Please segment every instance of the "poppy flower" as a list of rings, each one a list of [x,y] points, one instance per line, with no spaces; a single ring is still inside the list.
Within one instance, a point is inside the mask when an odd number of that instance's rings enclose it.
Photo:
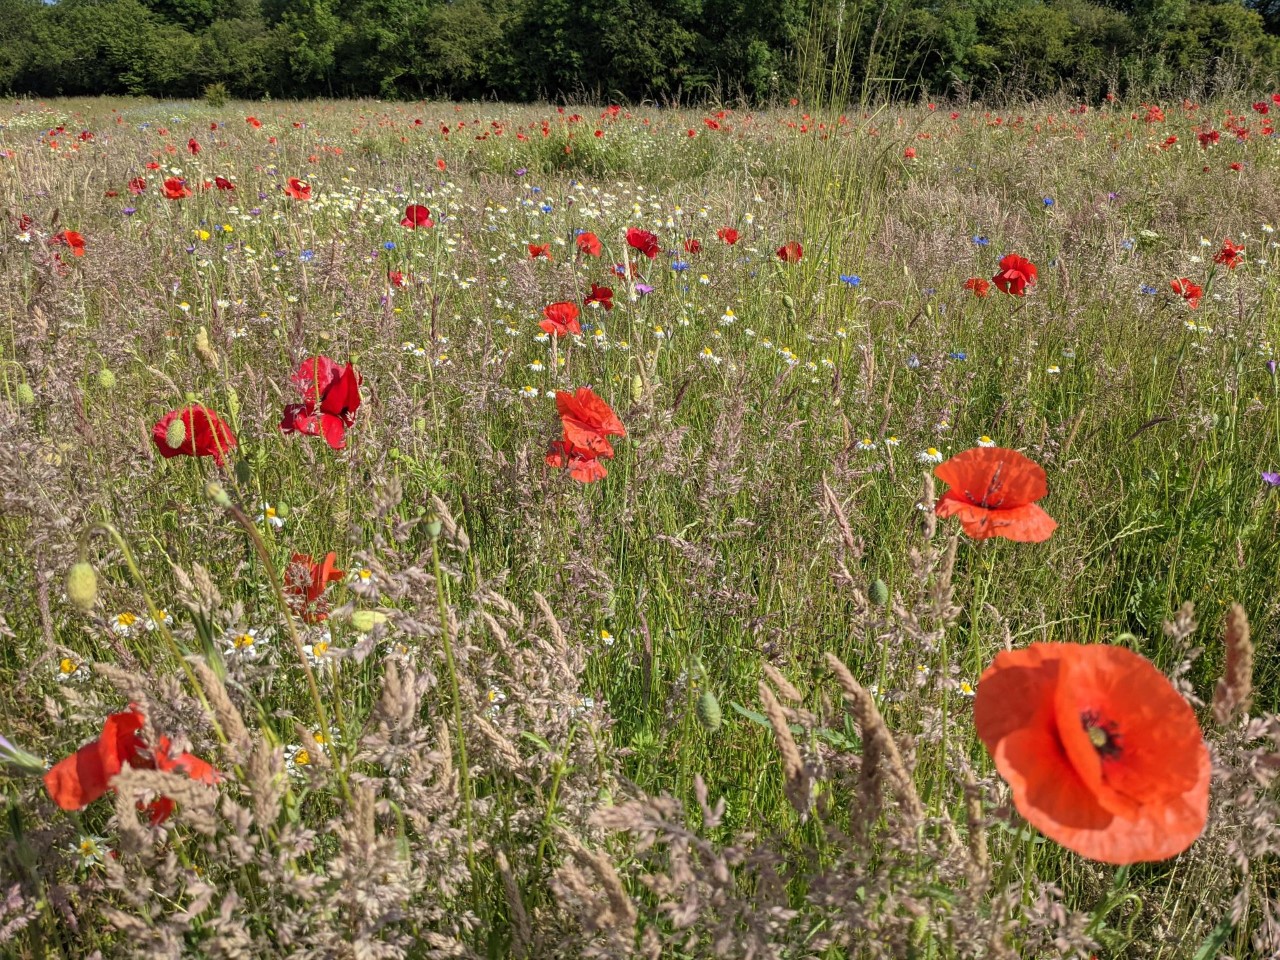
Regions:
[[[193,155],[198,155],[201,149],[200,144],[192,137],[188,142],[188,150]]]
[[[552,260],[550,249],[550,244],[537,245],[532,243],[527,244],[530,260],[543,259]]]
[[[988,297],[991,284],[985,278],[971,277],[966,280],[964,284],[964,289],[972,291],[975,297],[980,298]]]
[[[223,191],[233,191],[236,189],[234,184],[228,179],[222,176],[215,176],[214,183],[218,190]]]
[[[585,300],[586,304],[598,304],[607,311],[611,311],[614,305],[612,299],[614,294],[612,288],[599,286],[593,282],[591,285],[591,293]]]
[[[414,204],[406,207],[404,216],[400,222],[401,226],[411,229],[415,229],[420,227],[429,228],[434,226],[434,222],[431,218],[429,209],[422,205]]]
[[[657,236],[651,232],[636,228],[629,228],[626,233],[626,241],[628,245],[650,259],[654,259],[660,251],[660,247]]]
[[[79,232],[72,230],[64,230],[55,235],[52,239],[54,242],[66,246],[70,248],[74,256],[79,257],[84,256],[85,250],[85,240]]]
[[[1171,282],[1170,286],[1174,293],[1182,297],[1191,309],[1195,309],[1199,305],[1203,292],[1201,287],[1193,282],[1189,278],[1181,277]]]
[[[17,219],[17,228],[19,232],[25,232],[31,229],[34,224],[34,220],[29,214],[22,214]]]
[[[128,182],[127,187],[130,193],[136,196],[142,194],[147,189],[147,183],[145,179],[141,177],[135,177]]]
[[[335,568],[336,554],[330,551],[321,563],[316,563],[310,555],[293,554],[284,575],[284,591],[291,607],[306,623],[317,623],[328,619],[327,606],[322,598],[330,582],[341,582],[345,572]]]
[[[905,147],[903,155],[905,160],[916,159],[917,153],[914,147]]]
[[[564,430],[564,439],[573,446],[598,455],[613,457],[613,450],[607,439],[609,435],[625,437],[627,432],[616,414],[603,399],[599,398],[589,387],[581,387],[574,393],[556,391],[556,403]]]
[[[182,409],[169,411],[154,424],[152,431],[152,438],[160,453],[167,459],[180,455],[198,457],[212,456],[217,465],[223,466],[225,453],[237,446],[237,439],[229,427],[217,413],[200,404],[191,404]]]
[[[256,117],[252,116],[246,118],[246,122],[255,129],[261,129],[262,123]]]
[[[589,232],[583,232],[576,237],[576,245],[578,250],[584,254],[596,257],[600,256],[602,252],[602,244],[598,237],[593,233]]]
[[[701,252],[702,248],[701,242],[695,238],[687,238],[684,242],[683,246],[686,253],[695,254]]]
[[[558,469],[567,467],[572,478],[582,483],[591,483],[607,476],[607,471],[594,452],[577,447],[567,440],[559,440],[551,443],[545,458],[547,465]]]
[[[726,244],[731,246],[736,244],[740,238],[740,234],[736,229],[729,227],[722,227],[717,232],[717,237]]]
[[[1234,270],[1244,259],[1243,255],[1244,247],[1236,245],[1229,238],[1225,238],[1221,249],[1214,257],[1214,262]]]
[[[153,161],[149,161],[144,165],[146,169],[151,170],[160,170],[160,163]]]
[[[395,288],[403,288],[406,284],[405,276],[402,271],[388,270],[388,280]]]
[[[349,361],[343,368],[325,355],[305,359],[291,378],[302,394],[303,403],[286,405],[279,428],[284,433],[298,432],[305,435],[322,436],[335,451],[345,449],[345,430],[352,425],[361,403],[360,388],[361,378]]]
[[[100,737],[57,763],[44,775],[44,782],[49,795],[60,808],[71,811],[81,810],[108,792],[112,781],[125,767],[183,773],[194,780],[211,785],[217,782],[216,770],[205,761],[187,752],[170,756],[171,742],[167,737],[160,737],[154,749],[148,749],[138,734],[145,724],[145,716],[135,709],[107,716]],[[160,796],[148,806],[152,826],[161,823],[173,812],[174,800]]]
[[[1017,296],[1024,296],[1026,287],[1036,282],[1037,272],[1036,266],[1028,260],[1016,254],[1011,253],[1004,256],[999,263],[1000,271],[991,280],[1001,292]]]
[[[975,726],[1002,777],[1011,785],[1015,806],[1027,821],[1053,840],[1083,856],[1108,863],[1121,864],[1167,859],[1187,849],[1202,832],[1207,818],[1210,771],[1210,757],[1192,709],[1172,685],[1147,659],[1118,646],[1038,643],[1023,649],[1000,652],[979,680],[974,707]]]
[[[170,177],[165,180],[162,186],[162,193],[166,199],[174,200],[186,198],[192,196],[192,191],[186,185],[185,180],[174,177]]]
[[[1017,451],[995,447],[978,447],[961,452],[935,468],[935,475],[951,487],[936,504],[936,515],[942,518],[958,516],[966,534],[975,539],[998,537],[1021,542],[1042,542],[1056,530],[1057,523],[1035,502],[1048,494],[1044,469]]]
[[[285,194],[299,201],[307,201],[311,199],[312,191],[311,185],[295,177],[290,177],[284,190]]]
[[[803,257],[803,249],[801,244],[796,241],[789,241],[780,247],[776,252],[779,259],[786,263],[796,263]]]
[[[561,337],[571,334],[581,334],[581,328],[579,322],[579,309],[575,302],[564,301],[550,304],[543,308],[544,320],[540,322],[540,328],[548,334]]]

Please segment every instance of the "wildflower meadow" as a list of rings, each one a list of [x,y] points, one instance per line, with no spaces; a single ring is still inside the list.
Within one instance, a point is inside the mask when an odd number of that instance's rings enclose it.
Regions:
[[[289,101],[14,100],[0,104],[0,741],[0,956],[20,958],[1189,958],[1280,957],[1280,664],[1276,651],[1280,557],[1280,153],[1274,125],[1280,97],[1218,93],[1197,100],[835,106],[786,100],[768,109]]]

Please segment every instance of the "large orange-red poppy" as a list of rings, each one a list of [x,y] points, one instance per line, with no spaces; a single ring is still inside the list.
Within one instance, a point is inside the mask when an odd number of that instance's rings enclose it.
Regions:
[[[81,810],[111,790],[111,782],[126,767],[183,773],[194,780],[211,785],[217,782],[217,772],[209,763],[187,752],[170,756],[171,740],[161,736],[153,749],[147,748],[138,734],[147,720],[136,708],[107,716],[100,737],[57,763],[45,774],[44,781],[49,795],[59,807],[68,810]],[[161,795],[147,806],[153,826],[163,821],[173,812],[174,800]]]
[[[1191,707],[1149,660],[1121,647],[1047,643],[999,653],[980,679],[974,705],[976,729],[1012,791],[1015,806],[1027,821],[1053,840],[1089,859],[1118,864],[1163,860],[1185,851],[1203,831],[1207,817],[1210,771],[1209,753]]]
[[[1034,502],[1048,495],[1046,475],[1040,466],[1017,451],[995,447],[979,447],[962,452],[936,467],[935,475],[951,487],[936,504],[936,515],[942,518],[958,516],[966,534],[975,539],[998,537],[1021,542],[1042,542],[1056,530],[1057,523]]]

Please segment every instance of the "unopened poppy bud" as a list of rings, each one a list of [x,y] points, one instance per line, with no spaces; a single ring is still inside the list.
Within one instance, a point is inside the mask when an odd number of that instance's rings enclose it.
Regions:
[[[85,613],[91,611],[97,598],[97,581],[95,569],[86,561],[81,560],[71,566],[66,579],[66,593],[71,602]]]
[[[699,723],[707,732],[715,732],[720,727],[722,720],[721,708],[715,695],[708,688],[700,694],[696,706],[696,716]]]
[[[881,578],[876,578],[871,583],[869,589],[869,595],[871,600],[875,605],[880,606],[886,605],[889,599],[889,591],[885,582]]]
[[[782,298],[784,304],[793,320],[796,316],[797,310],[795,301],[792,296],[788,294],[784,294]]]
[[[249,464],[246,460],[242,459],[235,464],[234,472],[237,482],[242,486],[247,486],[251,484],[252,480],[252,470]]]
[[[219,507],[226,508],[231,508],[231,500],[224,487],[221,483],[211,480],[206,484],[205,489],[206,496]]]
[[[116,386],[117,380],[116,376],[111,370],[104,367],[98,372],[97,379],[99,386],[106,390],[112,390]]]
[[[433,540],[439,537],[442,529],[442,523],[439,517],[433,514],[427,520],[426,528],[429,535]]]
[[[29,384],[25,383],[20,383],[16,389],[16,396],[17,402],[21,405],[29,405],[35,402],[35,393]]]
[[[363,610],[357,610],[351,614],[350,621],[353,628],[359,633],[369,633],[378,625],[387,622],[388,618],[386,614],[377,611]]]
[[[639,403],[643,397],[643,390],[644,386],[642,377],[638,374],[634,374],[631,383],[631,397],[633,403]]]
[[[211,346],[208,333],[205,327],[201,326],[197,333],[195,341],[195,351],[203,363],[211,369],[217,369],[219,362],[217,354]]]
[[[282,501],[277,503],[275,507],[277,518],[284,520],[289,516],[290,510],[288,504]]]
[[[166,430],[165,437],[165,443],[171,450],[175,450],[183,445],[187,437],[187,429],[182,417],[178,416],[171,421]]]

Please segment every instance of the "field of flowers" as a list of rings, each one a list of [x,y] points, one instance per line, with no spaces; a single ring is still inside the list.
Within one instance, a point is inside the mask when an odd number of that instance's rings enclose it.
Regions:
[[[1278,96],[1262,102],[1041,104],[1000,112],[958,106],[694,111],[434,104],[21,101],[0,108],[0,791],[0,954],[17,957],[1215,958],[1280,956],[1279,656],[1280,468]]]

